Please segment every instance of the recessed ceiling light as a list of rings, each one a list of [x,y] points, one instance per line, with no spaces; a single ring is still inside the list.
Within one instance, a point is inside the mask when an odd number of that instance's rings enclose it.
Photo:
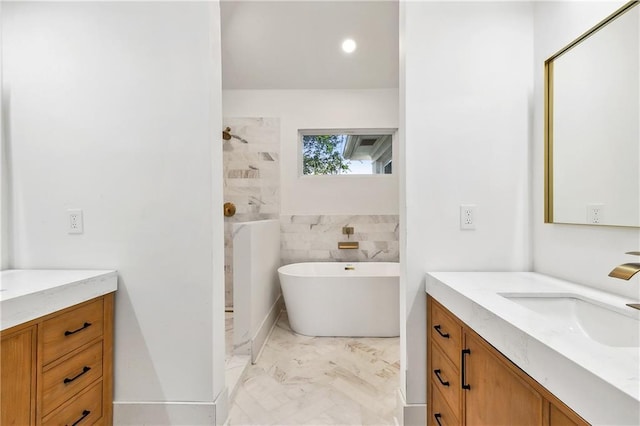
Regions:
[[[345,39],[342,44],[342,48],[344,52],[349,53],[350,53],[354,52],[357,46],[356,42],[352,39]]]

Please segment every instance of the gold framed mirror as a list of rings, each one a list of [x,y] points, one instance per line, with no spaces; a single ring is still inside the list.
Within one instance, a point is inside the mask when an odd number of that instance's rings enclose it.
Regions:
[[[556,223],[640,227],[640,1],[631,1],[545,61],[545,223]]]

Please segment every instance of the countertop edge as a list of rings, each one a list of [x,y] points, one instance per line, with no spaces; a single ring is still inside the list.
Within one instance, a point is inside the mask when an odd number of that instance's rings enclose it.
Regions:
[[[36,319],[106,294],[117,291],[118,275],[116,270],[101,270],[95,275],[83,279],[75,280],[3,301],[1,302],[0,332],[16,326]]]

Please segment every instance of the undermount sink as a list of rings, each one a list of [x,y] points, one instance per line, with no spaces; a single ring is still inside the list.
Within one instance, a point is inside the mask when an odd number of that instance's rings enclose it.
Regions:
[[[555,294],[531,293],[500,293],[501,296],[526,308],[543,315],[547,319],[564,329],[574,333],[583,335],[604,345],[616,347],[640,347],[640,320],[635,312],[627,312],[623,309],[586,299],[578,295],[570,294],[559,295]]]

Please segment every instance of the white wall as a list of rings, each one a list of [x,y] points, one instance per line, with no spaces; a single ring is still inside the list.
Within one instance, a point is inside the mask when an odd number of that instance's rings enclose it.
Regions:
[[[115,395],[117,423],[135,422],[143,411],[152,422],[207,423],[215,416],[213,403],[224,387],[223,241],[222,214],[222,147],[217,136],[221,133],[219,12],[217,2],[204,3],[55,3],[3,3],[3,11],[5,91],[10,91],[10,160],[13,176],[13,251],[15,268],[111,268],[119,271],[119,289],[116,295],[115,354]],[[67,235],[65,209],[79,208],[84,210],[84,235]],[[180,403],[195,403],[188,410]]]
[[[407,325],[408,313],[407,302],[415,298],[415,287],[410,291],[414,294],[410,299],[407,275],[408,267],[406,255],[407,241],[407,198],[406,189],[407,185],[406,156],[407,151],[406,142],[406,110],[407,106],[406,97],[406,57],[407,45],[406,41],[407,31],[406,23],[407,19],[407,7],[400,1],[399,10],[399,97],[398,114],[399,118],[398,143],[399,148],[397,154],[399,164],[403,164],[403,170],[399,170],[399,225],[398,234],[400,271],[400,280],[399,284],[400,290],[400,360],[401,364],[400,375],[400,388],[396,398],[398,407],[399,423],[404,425],[421,424],[426,424],[426,411],[419,406],[412,410],[417,418],[409,419],[404,406],[408,404],[406,400],[407,378]]]
[[[8,145],[5,140],[5,132],[6,128],[5,123],[5,114],[7,111],[4,106],[5,102],[5,95],[4,90],[0,90],[0,270],[8,269],[10,266],[10,255],[9,250],[10,246],[9,239],[9,205],[10,177],[7,159],[8,155],[7,149]],[[5,87],[2,85],[3,77],[2,55],[0,55],[0,88]],[[0,20],[2,20],[3,13],[2,2],[0,2]],[[2,31],[0,31],[0,46],[2,46]]]
[[[402,308],[407,321],[403,342],[406,346],[406,360],[402,358],[402,369],[406,371],[406,401],[410,404],[424,404],[426,400],[426,317],[424,275],[427,271],[502,270],[529,270],[529,179],[528,156],[531,120],[533,25],[531,4],[516,2],[401,2],[401,35],[404,69],[404,102],[406,193],[405,204],[401,206],[401,216],[407,217],[400,257],[407,263],[402,287],[406,293]],[[477,204],[477,230],[461,231],[459,227],[459,204]]]
[[[640,298],[640,276],[636,276],[629,282],[607,277],[609,271],[619,264],[638,260],[623,252],[640,249],[640,230],[636,228],[624,228],[551,224],[543,224],[544,205],[543,168],[544,151],[543,118],[544,109],[543,90],[543,64],[545,60],[623,5],[626,1],[590,2],[535,2],[535,101],[534,146],[532,157],[533,181],[533,230],[534,234],[533,259],[533,267],[535,271],[574,281],[615,293],[635,298]]]
[[[225,117],[279,117],[281,126],[281,214],[289,215],[322,214],[398,214],[398,175],[348,176],[299,176],[299,129],[387,128],[398,128],[398,89],[380,89],[376,90],[223,90],[223,111]],[[397,156],[397,140],[394,146],[394,164],[398,165]]]

